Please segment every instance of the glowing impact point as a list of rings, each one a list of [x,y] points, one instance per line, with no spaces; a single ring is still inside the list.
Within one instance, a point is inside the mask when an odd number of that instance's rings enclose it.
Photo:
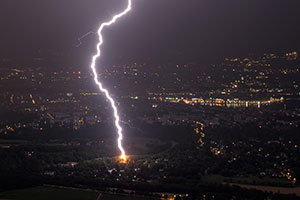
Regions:
[[[115,125],[117,129],[118,135],[118,147],[121,153],[120,158],[121,162],[126,162],[127,158],[125,151],[122,145],[123,136],[122,132],[122,128],[120,125],[120,117],[119,117],[117,108],[115,104],[115,102],[110,95],[107,89],[103,88],[102,84],[98,79],[98,75],[96,69],[96,61],[101,55],[101,46],[103,43],[103,39],[102,32],[106,26],[109,26],[113,24],[120,18],[125,15],[131,10],[132,0],[128,0],[128,5],[126,9],[120,13],[114,16],[113,17],[110,21],[102,23],[99,29],[98,30],[99,42],[97,45],[97,54],[93,56],[91,66],[90,66],[93,72],[94,78],[95,83],[97,84],[101,92],[103,92],[111,104],[113,110],[115,121]]]

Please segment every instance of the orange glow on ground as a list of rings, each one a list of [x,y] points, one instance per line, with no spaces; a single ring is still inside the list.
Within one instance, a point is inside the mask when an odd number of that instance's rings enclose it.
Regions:
[[[125,155],[122,155],[118,158],[120,159],[120,163],[126,163],[128,159],[129,158]]]

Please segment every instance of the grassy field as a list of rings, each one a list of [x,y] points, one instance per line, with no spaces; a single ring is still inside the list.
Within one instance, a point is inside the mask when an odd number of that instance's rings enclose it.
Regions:
[[[300,187],[291,188],[281,187],[262,186],[245,185],[241,184],[240,184],[229,184],[233,186],[238,186],[242,188],[245,188],[249,190],[253,189],[260,190],[264,192],[268,192],[284,194],[294,194],[300,197]]]
[[[101,200],[158,200],[157,198],[143,197],[127,196],[115,195],[111,195],[105,194]]]
[[[52,199],[59,200],[96,200],[99,194],[100,193],[90,191],[86,191],[73,189],[63,189],[51,187],[34,187],[36,188],[31,188],[27,189],[10,191],[6,192],[0,193],[0,200],[54,200]],[[143,199],[150,200],[157,200],[153,198],[137,197],[131,196],[115,195],[109,194],[105,194],[99,199],[104,200],[143,200]]]
[[[0,139],[0,144],[11,144],[9,145],[18,144],[25,144],[29,141],[23,140],[12,140]]]
[[[260,178],[255,176],[243,177],[225,177],[218,175],[207,175],[203,177],[202,180],[204,183],[213,184],[222,184],[227,181],[224,179],[229,180],[230,183],[240,183],[245,184],[264,185],[268,185],[283,186],[292,184],[290,182],[290,181],[284,178],[274,178],[268,177]]]
[[[3,148],[3,149],[7,149],[11,147],[13,145],[22,145],[27,143],[27,141],[23,140],[8,140],[0,139],[0,149]]]
[[[0,194],[0,199],[24,200],[44,200],[57,199],[55,200],[63,199],[78,200],[82,199],[87,200],[94,200],[98,197],[97,196],[96,192],[90,192],[75,190],[61,189],[49,187],[37,187],[28,189],[21,190],[17,190],[6,192]]]

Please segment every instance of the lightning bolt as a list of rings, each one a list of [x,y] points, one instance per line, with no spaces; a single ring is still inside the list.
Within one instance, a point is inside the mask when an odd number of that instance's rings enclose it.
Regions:
[[[112,107],[114,115],[115,121],[115,125],[117,129],[118,137],[118,147],[121,153],[120,157],[121,161],[126,162],[126,154],[124,149],[122,145],[123,136],[122,132],[122,128],[120,125],[120,117],[119,117],[117,108],[115,102],[111,96],[110,95],[108,90],[103,87],[102,83],[98,80],[98,76],[96,68],[96,63],[97,59],[101,56],[101,47],[104,41],[103,42],[103,37],[102,33],[105,27],[110,26],[113,24],[120,18],[127,14],[131,9],[132,4],[132,0],[128,0],[128,4],[126,9],[120,13],[114,16],[113,17],[110,21],[102,23],[99,28],[97,32],[99,37],[99,41],[96,47],[97,51],[96,55],[93,56],[91,66],[90,66],[93,72],[95,82],[99,88],[101,92],[103,92],[110,103]]]
[[[81,46],[82,44],[82,40],[89,36],[89,35],[93,34],[97,34],[97,33],[93,31],[90,31],[88,32],[77,39],[78,40],[78,44],[76,46],[77,48]]]

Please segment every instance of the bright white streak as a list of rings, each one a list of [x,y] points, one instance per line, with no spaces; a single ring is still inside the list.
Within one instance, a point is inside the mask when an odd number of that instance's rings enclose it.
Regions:
[[[126,161],[126,156],[125,151],[122,145],[123,134],[122,133],[122,128],[120,125],[120,117],[119,117],[117,108],[115,104],[115,102],[110,95],[107,89],[103,88],[103,87],[102,83],[98,80],[98,75],[96,69],[96,63],[97,59],[101,56],[101,46],[103,43],[103,39],[102,32],[106,26],[109,26],[113,24],[120,18],[125,15],[131,10],[132,0],[128,0],[128,5],[126,9],[122,12],[114,16],[111,20],[112,21],[105,22],[101,24],[99,29],[98,30],[99,42],[97,45],[97,54],[93,56],[91,66],[90,66],[93,72],[94,78],[95,83],[97,84],[99,88],[105,95],[107,99],[108,99],[112,106],[115,119],[115,125],[117,129],[118,135],[118,147],[121,152],[121,154],[120,158],[125,161]]]

